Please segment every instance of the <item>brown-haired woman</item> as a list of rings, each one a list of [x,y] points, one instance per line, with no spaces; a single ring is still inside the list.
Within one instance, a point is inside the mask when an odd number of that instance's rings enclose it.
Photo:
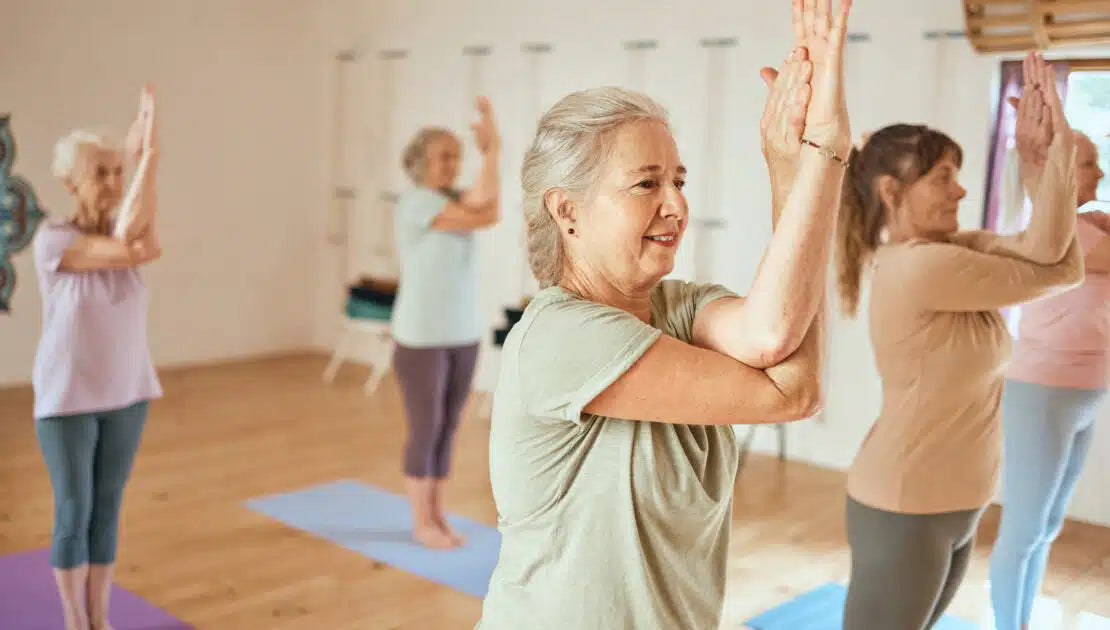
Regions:
[[[998,309],[1064,290],[1083,280],[1083,265],[1075,234],[1075,139],[1065,120],[1051,70],[1040,56],[1032,54],[1025,59],[1025,88],[1018,107],[1017,135],[1024,180],[1035,208],[1027,230],[1007,237],[981,231],[958,232],[957,209],[966,192],[957,181],[963,151],[948,135],[921,125],[895,124],[876,131],[850,159],[839,218],[838,280],[845,314],[856,314],[864,263],[871,265],[870,335],[884,391],[880,413],[851,466],[845,520],[853,560],[844,619],[844,630],[891,628],[909,630],[929,628],[940,618],[962,581],[971,553],[980,514],[992,497],[998,474],[1001,448],[1000,401],[1011,340]]]

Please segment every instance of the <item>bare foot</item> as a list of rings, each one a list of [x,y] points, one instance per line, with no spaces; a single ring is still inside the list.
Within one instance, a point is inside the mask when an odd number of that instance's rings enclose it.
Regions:
[[[415,528],[413,532],[413,539],[429,548],[436,549],[448,549],[457,546],[456,542],[449,534],[438,527],[434,526],[424,526]]]
[[[442,531],[454,541],[455,545],[460,546],[465,545],[466,541],[466,538],[456,530],[450,526],[446,519],[441,518],[436,520]]]

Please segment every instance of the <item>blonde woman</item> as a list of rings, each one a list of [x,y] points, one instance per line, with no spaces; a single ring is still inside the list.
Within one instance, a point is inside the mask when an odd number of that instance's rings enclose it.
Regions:
[[[160,257],[152,219],[158,154],[152,95],[145,91],[129,145],[137,170],[125,196],[123,187],[124,151],[104,135],[76,130],[60,140],[55,147],[53,171],[74,198],[74,212],[68,219],[43,223],[35,237],[34,254],[43,306],[43,326],[33,368],[34,412],[37,438],[49,472],[54,496],[54,522],[50,557],[64,611],[66,630],[110,630],[108,610],[123,493],[146,419],[149,401],[163,394],[149,354],[146,332],[147,294],[138,268]],[[112,219],[117,208],[126,221]],[[137,217],[143,225],[131,231]]]
[[[522,168],[530,265],[541,287],[506,340],[494,403],[490,442],[491,481],[503,541],[479,625],[482,630],[564,629],[661,630],[718,628],[724,598],[733,488],[740,453],[732,425],[791,421],[809,416],[820,406],[821,345],[825,279],[850,133],[843,97],[842,55],[849,1],[833,16],[828,1],[794,1],[797,49],[778,76],[765,72],[772,85],[762,126],[773,195],[773,236],[747,299],[717,285],[663,279],[670,273],[689,218],[683,188],[687,174],[662,107],[643,95],[614,87],[567,95],[543,116]]]

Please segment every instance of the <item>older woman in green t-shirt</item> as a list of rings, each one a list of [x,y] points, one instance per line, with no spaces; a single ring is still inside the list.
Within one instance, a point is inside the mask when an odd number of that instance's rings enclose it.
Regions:
[[[850,133],[844,102],[842,53],[849,1],[833,17],[829,0],[794,1],[797,48],[779,75],[767,68],[763,76],[772,85],[762,125],[772,189],[773,236],[746,300],[719,286],[668,279],[689,217],[682,188],[687,177],[663,109],[645,96],[614,87],[569,94],[543,116],[522,168],[529,261],[541,287],[504,344],[502,371],[494,398],[490,450],[491,479],[503,541],[479,625],[482,630],[564,630],[569,628],[658,630],[717,628],[722,610],[733,491],[739,452],[732,424],[785,422],[811,416],[819,407],[825,281]]]

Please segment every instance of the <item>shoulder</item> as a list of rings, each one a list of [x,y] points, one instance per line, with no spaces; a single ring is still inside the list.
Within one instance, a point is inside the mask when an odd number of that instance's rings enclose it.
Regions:
[[[652,300],[668,307],[668,310],[675,308],[691,308],[695,310],[714,300],[726,297],[738,297],[736,293],[720,284],[712,283],[700,283],[677,279],[665,279],[657,286]]]
[[[36,250],[44,248],[49,248],[62,244],[66,246],[81,233],[72,223],[64,219],[52,218],[40,224],[34,236],[34,246]]]
[[[578,297],[556,286],[539,291],[526,308],[521,320],[512,330],[518,353],[522,355],[537,354],[546,356],[613,352],[616,346],[656,335],[659,331],[628,312],[618,308]]]
[[[1091,210],[1078,213],[1078,218],[1104,231],[1110,231],[1110,214],[1100,210]]]
[[[535,294],[522,315],[522,323],[527,322],[525,329],[540,328],[570,328],[600,317],[608,316],[635,318],[630,314],[620,309],[578,297],[557,286],[553,286],[542,290]]]
[[[413,186],[406,190],[399,196],[397,204],[400,207],[420,207],[432,204],[442,204],[448,201],[449,197],[441,191],[428,188],[421,186]]]

